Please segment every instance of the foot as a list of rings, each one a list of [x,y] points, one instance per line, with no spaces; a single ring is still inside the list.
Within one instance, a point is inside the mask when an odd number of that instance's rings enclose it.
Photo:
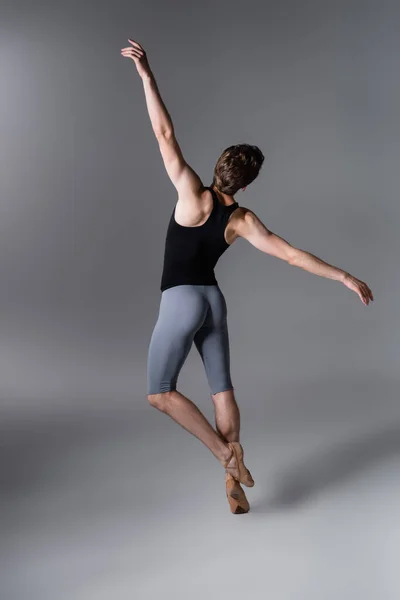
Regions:
[[[236,457],[234,452],[231,448],[231,453],[229,457],[224,463],[225,471],[234,477],[234,479],[238,480],[239,476],[239,472],[238,471]]]
[[[248,487],[254,486],[254,481],[252,477],[250,472],[244,464],[243,459],[243,449],[239,442],[229,442],[227,445],[231,452],[230,456],[223,464],[227,473],[229,473],[236,480],[242,483]]]
[[[249,512],[250,506],[243,489],[238,481],[232,477],[232,475],[227,472],[225,474],[226,491],[226,495],[229,503],[230,509],[233,514],[241,514]]]

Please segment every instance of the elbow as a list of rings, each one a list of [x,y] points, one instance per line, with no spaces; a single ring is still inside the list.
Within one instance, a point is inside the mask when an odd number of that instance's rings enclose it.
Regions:
[[[162,139],[170,140],[174,137],[174,132],[173,128],[168,128],[166,129],[162,129],[155,131],[155,135],[157,139],[157,140]]]
[[[289,265],[294,266],[299,266],[299,263],[302,252],[300,249],[296,248],[291,248],[288,253],[288,256],[287,261]]]

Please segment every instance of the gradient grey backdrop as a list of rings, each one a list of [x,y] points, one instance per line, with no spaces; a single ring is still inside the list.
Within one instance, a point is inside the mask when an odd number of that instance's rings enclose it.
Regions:
[[[0,336],[0,478],[1,527],[0,594],[2,600],[112,600],[167,598],[287,599],[398,600],[400,590],[398,567],[400,479],[399,334],[399,102],[399,3],[386,1],[161,2],[74,2],[2,2],[0,26],[1,109]],[[226,146],[241,142],[258,144],[267,156],[260,177],[236,199],[256,212],[273,232],[367,282],[376,299],[367,307],[344,285],[291,267],[239,240],[220,261],[215,272],[228,304],[233,379],[242,416],[242,444],[257,486],[247,492],[253,511],[243,516],[231,516],[225,496],[223,469],[200,442],[146,402],[146,362],[149,339],[157,317],[165,231],[177,194],[166,174],[146,110],[142,84],[133,62],[119,55],[129,36],[143,43],[186,159],[209,186],[215,161]],[[200,358],[192,349],[178,385],[213,420],[212,404]]]

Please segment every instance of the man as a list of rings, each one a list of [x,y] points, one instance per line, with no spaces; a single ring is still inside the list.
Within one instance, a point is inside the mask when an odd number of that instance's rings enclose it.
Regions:
[[[249,511],[249,504],[240,483],[250,487],[254,485],[254,481],[243,461],[243,448],[239,442],[240,430],[240,414],[235,398],[230,372],[226,300],[215,278],[214,268],[219,258],[238,237],[242,237],[258,249],[317,275],[340,281],[357,294],[366,306],[374,296],[366,284],[344,271],[326,263],[310,253],[294,247],[281,237],[267,229],[254,212],[238,204],[233,195],[240,189],[244,190],[258,175],[265,158],[258,147],[247,144],[237,144],[226,149],[217,161],[211,186],[204,186],[196,172],[186,163],[176,138],[172,121],[161,97],[145,51],[139,43],[129,38],[130,46],[120,50],[123,56],[133,59],[143,83],[148,112],[167,173],[178,193],[178,199],[168,226],[162,275],[160,311],[150,342],[148,360],[148,399],[151,404],[167,414],[206,445],[225,468],[226,491],[232,512],[236,514]],[[176,389],[178,375],[194,341],[203,362],[214,401],[216,431],[194,403]]]

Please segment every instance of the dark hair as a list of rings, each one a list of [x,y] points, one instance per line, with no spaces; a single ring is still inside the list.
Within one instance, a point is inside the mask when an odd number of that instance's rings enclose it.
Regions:
[[[219,158],[215,167],[212,185],[214,185],[223,193],[233,195],[240,189],[250,184],[258,175],[264,160],[264,156],[260,149],[255,145],[243,144],[236,144],[225,149]]]

